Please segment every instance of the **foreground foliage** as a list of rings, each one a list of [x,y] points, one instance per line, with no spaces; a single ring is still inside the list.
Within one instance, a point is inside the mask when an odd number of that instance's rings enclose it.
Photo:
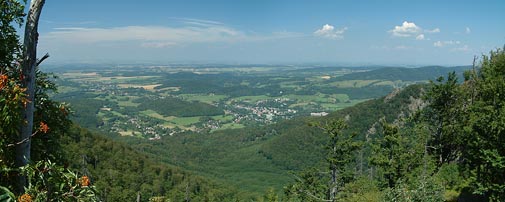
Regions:
[[[423,101],[417,106],[419,110],[412,110],[407,117],[402,111],[390,125],[384,117],[369,129],[365,138],[366,143],[363,151],[355,154],[356,159],[361,159],[364,153],[370,160],[364,165],[363,161],[349,162],[339,162],[341,167],[349,166],[355,168],[354,177],[345,187],[353,187],[357,182],[369,184],[355,189],[343,188],[339,198],[332,198],[332,191],[319,189],[321,199],[314,194],[308,195],[298,191],[299,195],[292,195],[293,187],[324,187],[328,180],[321,180],[314,171],[305,171],[296,183],[286,188],[287,198],[292,200],[293,196],[298,200],[324,200],[328,201],[351,200],[352,196],[359,193],[364,196],[375,193],[379,196],[374,201],[451,201],[460,200],[483,201],[505,201],[505,195],[505,143],[505,118],[505,53],[502,48],[491,52],[489,56],[484,55],[479,65],[475,65],[473,69],[466,72],[464,82],[460,83],[455,73],[450,73],[445,80],[442,76],[427,86]],[[377,130],[375,125],[382,125],[381,129]],[[368,175],[361,171],[366,167]]]
[[[43,59],[36,61],[34,57],[28,57],[26,52],[29,48],[31,53],[35,53],[36,46],[25,47],[21,44],[16,32],[15,26],[21,26],[24,21],[24,2],[13,0],[0,1],[1,8],[0,13],[0,139],[0,184],[1,190],[0,199],[5,200],[32,201],[73,201],[86,200],[91,201],[96,200],[94,191],[88,183],[83,183],[83,178],[79,178],[77,174],[52,162],[61,162],[61,149],[58,141],[68,128],[70,122],[67,116],[69,112],[68,108],[65,104],[52,101],[48,96],[48,92],[54,92],[56,88],[49,75],[40,71],[37,66]],[[30,34],[36,35],[38,15],[35,19],[29,18],[28,23],[35,32]],[[44,1],[37,1],[31,4],[30,13],[35,6],[40,11]],[[21,68],[22,64],[30,62],[31,69],[29,74],[25,68]],[[21,50],[25,50],[23,54]]]
[[[87,176],[78,177],[80,176],[78,174],[68,169],[61,167],[50,161],[39,161],[39,162],[25,166],[20,168],[20,172],[27,176],[28,176],[28,187],[25,188],[25,193],[21,195],[16,199],[19,201],[100,201],[96,195],[96,191],[94,187],[90,182]],[[6,188],[1,186],[0,199],[3,201],[16,201],[15,195]]]

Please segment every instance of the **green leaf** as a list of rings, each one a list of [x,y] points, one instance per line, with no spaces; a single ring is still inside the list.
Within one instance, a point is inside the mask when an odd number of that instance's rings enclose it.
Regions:
[[[14,202],[16,201],[15,196],[10,190],[5,187],[1,186],[0,187],[0,201],[7,202],[12,202],[10,201]]]

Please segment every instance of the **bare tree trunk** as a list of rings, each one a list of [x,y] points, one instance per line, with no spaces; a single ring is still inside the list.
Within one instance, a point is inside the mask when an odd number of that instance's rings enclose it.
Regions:
[[[338,187],[337,174],[338,176],[337,169],[334,165],[333,168],[331,170],[331,181],[329,189],[329,201],[333,201],[332,202],[336,201],[336,196]]]
[[[330,165],[331,173],[331,180],[329,190],[329,200],[333,202],[336,201],[336,196],[338,189],[338,181],[337,176],[338,178],[338,173],[337,166],[335,165]],[[337,149],[335,144],[334,142],[333,149],[333,153],[336,153]]]
[[[20,125],[20,133],[19,140],[24,142],[20,144],[16,145],[16,156],[15,160],[16,166],[26,166],[30,160],[30,156],[31,142],[30,138],[33,132],[33,118],[35,107],[34,108],[35,98],[35,90],[37,57],[38,29],[38,22],[45,0],[32,0],[30,4],[30,8],[27,19],[25,29],[22,68],[22,83],[24,88],[25,86],[28,101],[29,101],[24,109],[21,113],[23,121]],[[18,187],[20,192],[24,192],[24,188],[26,185],[26,177],[21,175],[19,176]]]
[[[189,181],[189,179],[186,187],[185,198],[184,202],[185,201],[186,202],[190,202],[191,200],[190,196],[190,192],[189,187],[190,189],[189,185],[190,187]]]

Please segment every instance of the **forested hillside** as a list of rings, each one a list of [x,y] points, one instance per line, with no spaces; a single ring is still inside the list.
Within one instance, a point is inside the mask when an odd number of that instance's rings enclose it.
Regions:
[[[98,134],[94,134],[85,129],[77,127],[72,127],[61,141],[63,153],[65,157],[65,162],[74,170],[89,177],[90,181],[96,188],[98,194],[103,201],[135,201],[139,195],[142,201],[154,200],[152,198],[174,201],[183,201],[187,200],[196,201],[230,201],[238,198],[237,191],[233,187],[215,183],[206,179],[172,166],[159,162],[143,153],[132,149],[122,143],[113,141]]]

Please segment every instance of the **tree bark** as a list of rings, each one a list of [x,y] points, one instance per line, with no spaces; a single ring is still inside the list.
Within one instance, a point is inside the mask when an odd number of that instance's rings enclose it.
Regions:
[[[337,178],[338,172],[336,167],[334,165],[333,168],[331,170],[331,181],[329,189],[329,201],[333,201],[332,202],[336,201],[336,196],[338,188],[338,184]]]
[[[27,140],[20,144],[16,145],[16,153],[15,164],[19,167],[27,165],[30,160],[31,138],[33,131],[33,119],[35,107],[34,105],[35,101],[35,91],[37,58],[38,28],[39,19],[45,0],[31,0],[30,7],[26,21],[23,51],[22,66],[22,86],[27,89],[25,92],[27,96],[28,102],[21,113],[23,120],[20,126],[20,133],[19,140]],[[26,185],[26,177],[20,174],[18,182],[18,187],[20,192],[24,192],[24,188]]]

